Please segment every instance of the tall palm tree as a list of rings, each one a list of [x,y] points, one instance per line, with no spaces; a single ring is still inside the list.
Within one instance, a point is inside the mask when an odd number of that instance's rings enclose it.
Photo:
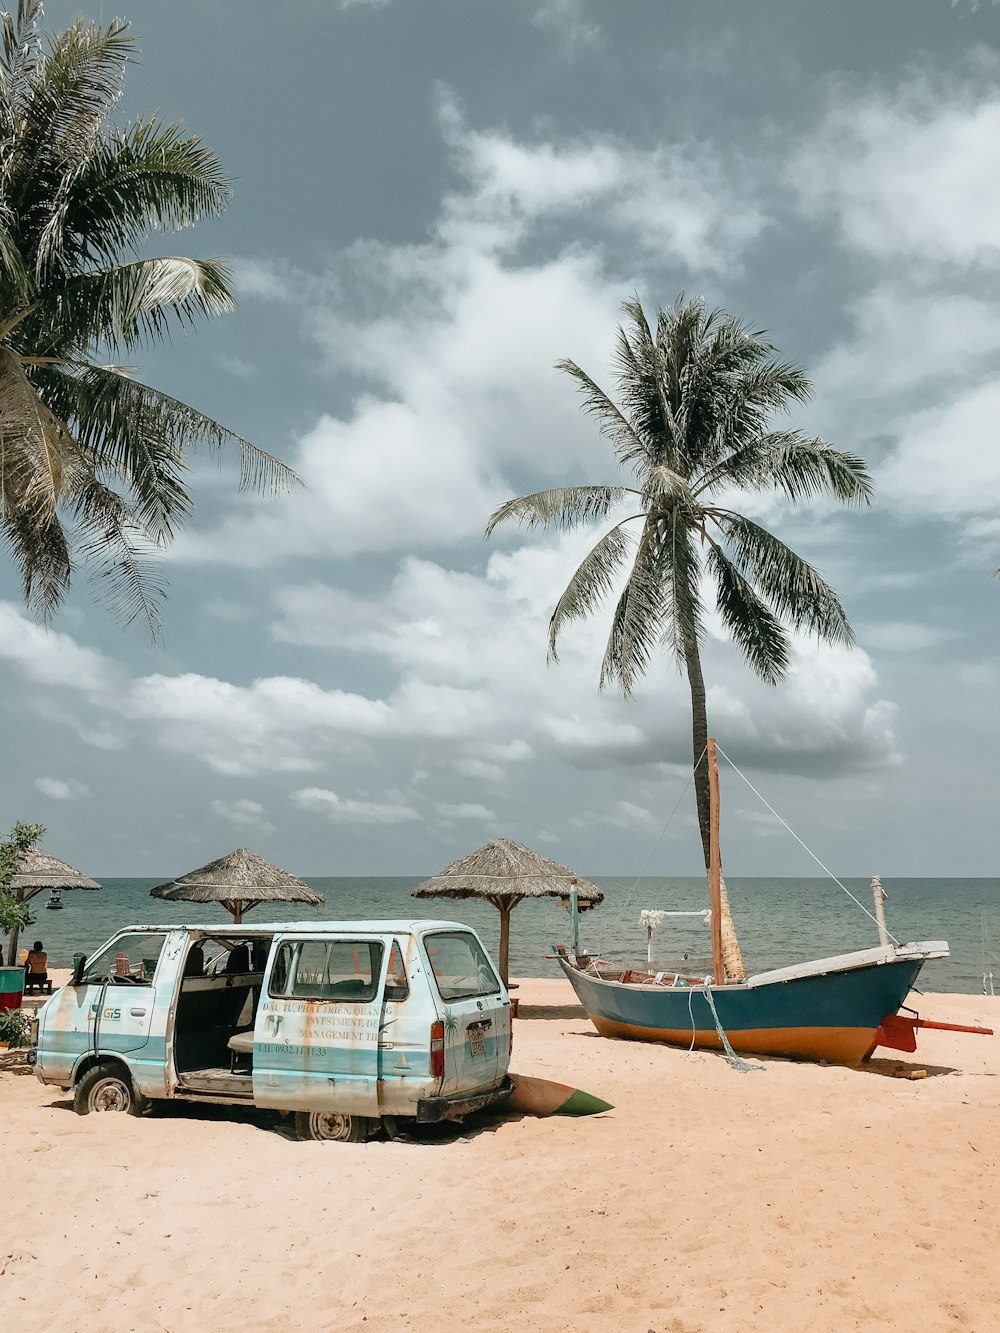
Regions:
[[[143,118],[124,128],[111,123],[135,41],[120,20],[103,27],[81,21],[45,41],[40,32],[41,0],[18,0],[16,14],[0,13],[0,524],[30,608],[47,615],[60,604],[77,563],[86,562],[122,619],[144,618],[155,633],[162,590],[151,557],[186,517],[193,503],[183,481],[191,453],[199,444],[216,453],[234,445],[241,458],[241,488],[273,490],[297,481],[290,469],[202,413],[140,382],[115,362],[117,356],[166,337],[173,322],[181,326],[234,307],[225,268],[219,262],[179,256],[148,258],[149,235],[222,213],[230,192],[216,155],[179,125]]]
[[[706,692],[701,660],[706,593],[713,588],[718,616],[753,670],[770,685],[782,680],[789,663],[788,626],[832,643],[851,644],[854,635],[837,594],[811,566],[770,531],[731,507],[737,491],[777,490],[794,502],[826,494],[845,504],[868,504],[873,486],[863,460],[795,430],[774,428],[774,414],[811,396],[811,384],[801,369],[777,360],[774,347],[730,314],[681,297],[650,326],[638,298],[626,302],[615,349],[619,405],[571,360],[557,365],[577,381],[586,408],[612,443],[619,465],[632,473],[635,485],[580,485],[538,492],[508,501],[491,516],[485,535],[512,519],[534,528],[566,530],[587,522],[615,519],[572,576],[549,621],[549,657],[556,661],[558,636],[567,622],[593,614],[625,579],[615,608],[601,670],[600,685],[617,684],[629,696],[658,646],[664,646],[686,673],[690,689],[697,809],[707,868],[710,824]],[[741,967],[736,953],[730,976]]]

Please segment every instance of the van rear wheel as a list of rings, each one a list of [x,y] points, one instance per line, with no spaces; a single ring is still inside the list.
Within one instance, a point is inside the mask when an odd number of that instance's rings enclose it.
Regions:
[[[297,1137],[304,1141],[334,1141],[355,1143],[366,1142],[370,1134],[371,1124],[369,1118],[349,1114],[317,1112],[297,1112],[295,1118]]]
[[[86,1072],[77,1084],[74,1096],[74,1110],[82,1116],[95,1112],[116,1112],[139,1116],[144,1113],[148,1105],[147,1099],[135,1090],[127,1073],[120,1066],[110,1062],[101,1062]]]

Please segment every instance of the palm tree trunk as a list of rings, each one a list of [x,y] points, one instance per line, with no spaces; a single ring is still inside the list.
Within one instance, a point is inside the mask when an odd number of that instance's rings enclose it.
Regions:
[[[695,793],[705,866],[708,871],[710,858],[710,811],[711,805],[707,751],[708,729],[706,694],[697,641],[687,643],[685,651],[685,664],[689,683],[692,706],[692,728]],[[723,962],[727,977],[733,980],[744,980],[746,974],[732,916],[726,885],[723,878],[721,884]]]

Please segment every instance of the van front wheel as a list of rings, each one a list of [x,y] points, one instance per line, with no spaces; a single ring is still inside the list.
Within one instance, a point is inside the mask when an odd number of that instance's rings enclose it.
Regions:
[[[304,1141],[334,1141],[356,1143],[367,1141],[370,1131],[370,1120],[366,1117],[347,1114],[316,1112],[297,1112],[295,1118],[297,1137]]]
[[[87,1071],[76,1086],[73,1105],[78,1114],[85,1115],[95,1112],[121,1112],[137,1116],[144,1114],[148,1104],[147,1100],[135,1090],[128,1075],[120,1066],[103,1061]]]

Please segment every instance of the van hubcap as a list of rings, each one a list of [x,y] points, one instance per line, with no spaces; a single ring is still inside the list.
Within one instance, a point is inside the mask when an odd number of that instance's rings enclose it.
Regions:
[[[118,1079],[108,1078],[96,1083],[90,1094],[90,1110],[97,1112],[119,1112],[128,1111],[131,1101],[129,1089]]]
[[[310,1129],[313,1137],[317,1139],[332,1140],[346,1140],[349,1136],[351,1129],[351,1116],[342,1114],[335,1114],[313,1113],[310,1118]]]

